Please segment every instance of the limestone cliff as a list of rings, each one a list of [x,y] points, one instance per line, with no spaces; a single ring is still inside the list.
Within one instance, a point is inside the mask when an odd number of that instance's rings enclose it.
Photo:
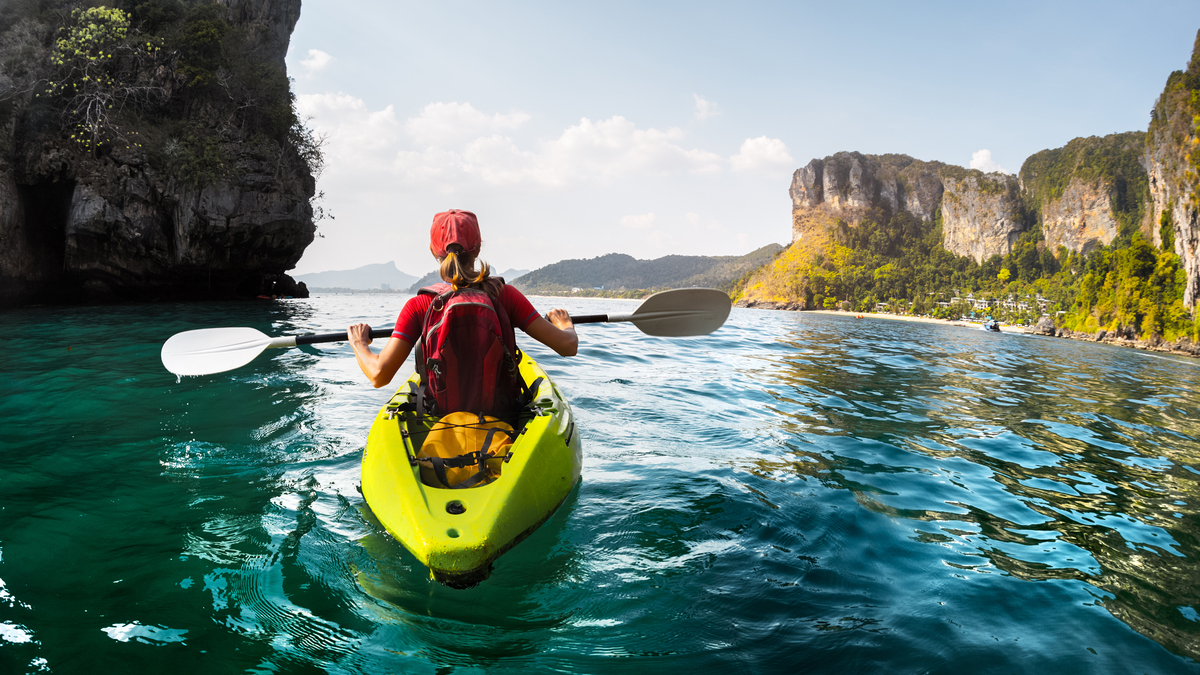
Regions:
[[[859,311],[901,303],[905,311],[954,313],[952,298],[969,291],[985,295],[983,302],[1019,321],[1030,321],[1029,312],[1050,310],[1072,331],[1113,331],[1155,339],[1200,341],[1200,318],[1193,312],[1200,297],[1200,86],[1200,34],[1187,70],[1172,73],[1152,112],[1149,130],[1073,139],[1064,146],[1035,153],[1023,163],[1019,176],[991,174],[899,155],[873,156],[847,151],[812,161],[794,172],[791,183],[793,243],[786,251],[748,277],[735,294],[743,304],[794,308],[848,306]],[[1088,255],[1102,246],[1109,250],[1103,255]]]
[[[884,207],[891,211],[906,210],[923,220],[931,220],[940,203],[943,187],[936,171],[940,164],[922,162],[903,155],[866,156],[856,152],[841,152],[823,159],[815,159],[794,173],[790,191],[794,216],[806,210],[817,209],[850,222],[858,222],[871,208]],[[794,239],[803,233],[794,231]]]
[[[1073,177],[1061,197],[1046,203],[1041,210],[1043,232],[1046,244],[1052,251],[1063,245],[1069,250],[1087,254],[1096,247],[1110,244],[1119,233],[1119,224],[1113,214],[1113,205],[1110,186],[1098,179],[1090,181]]]
[[[1061,245],[1070,251],[1086,254],[1098,247],[1112,244],[1122,236],[1125,244],[1143,225],[1146,203],[1148,199],[1147,174],[1141,162],[1146,136],[1143,132],[1128,132],[1101,137],[1076,138],[1063,147],[1041,151],[1029,157],[1022,165],[1019,178],[1024,202],[1040,222],[1046,246],[1053,252]]]
[[[1143,164],[1149,176],[1150,200],[1146,220],[1156,245],[1170,247],[1181,259],[1187,274],[1183,304],[1194,308],[1200,298],[1200,130],[1195,122],[1200,112],[1200,35],[1199,33],[1187,71],[1172,72],[1162,94],[1155,104],[1143,155]]]
[[[266,294],[307,294],[284,274],[294,266],[316,233],[310,201],[315,191],[312,156],[305,156],[303,129],[297,125],[291,107],[283,58],[300,10],[300,0],[222,0],[214,5],[146,2],[130,13],[130,36],[141,25],[145,41],[164,45],[149,68],[132,59],[111,70],[111,76],[155,95],[127,102],[109,124],[113,131],[82,147],[65,118],[64,97],[39,97],[46,92],[21,85],[22,73],[0,72],[0,140],[0,304],[121,299],[220,298]],[[25,20],[13,23],[0,48],[34,44],[24,78],[46,75],[37,69],[62,27]],[[160,39],[136,12],[156,7]],[[13,35],[19,28],[33,36],[22,43]]]
[[[1006,255],[1022,228],[1015,179],[1003,174],[985,174],[935,162],[923,162],[904,155],[865,155],[854,152],[842,152],[823,159],[815,159],[794,173],[790,191],[793,207],[793,241],[802,238],[813,221],[812,212],[818,211],[855,225],[876,208],[891,214],[904,211],[921,221],[931,221],[941,208],[946,249],[958,255],[967,255],[979,262],[994,255]]]
[[[1000,173],[986,174],[976,171],[959,178],[944,176],[943,183],[945,190],[942,203],[943,247],[954,255],[969,256],[979,263],[995,255],[1003,256],[1009,253],[1023,228],[1020,212],[1020,204],[1015,177]]]

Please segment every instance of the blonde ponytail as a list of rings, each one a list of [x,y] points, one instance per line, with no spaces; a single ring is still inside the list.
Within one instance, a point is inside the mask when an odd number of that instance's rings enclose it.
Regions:
[[[480,288],[493,295],[493,284],[487,283],[490,279],[490,267],[486,262],[482,262],[480,271],[475,270],[475,259],[462,252],[450,250],[441,262],[439,272],[443,281],[452,285],[455,290],[468,287]]]

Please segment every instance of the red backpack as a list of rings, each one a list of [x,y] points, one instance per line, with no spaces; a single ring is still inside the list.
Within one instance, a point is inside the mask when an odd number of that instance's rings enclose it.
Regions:
[[[456,291],[450,284],[442,283],[420,289],[419,293],[434,296],[423,320],[422,332],[415,361],[422,382],[420,398],[434,401],[432,413],[439,415],[465,411],[504,417],[516,413],[522,383],[517,366],[519,356],[510,319],[500,302],[481,289],[463,288]],[[504,282],[496,280],[497,299]]]

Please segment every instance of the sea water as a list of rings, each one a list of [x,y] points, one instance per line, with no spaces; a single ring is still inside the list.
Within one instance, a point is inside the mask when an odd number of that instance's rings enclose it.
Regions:
[[[353,322],[388,325],[404,299],[403,295],[332,295],[278,302],[17,309],[0,314],[0,673],[420,673],[525,672],[860,673],[1154,673],[1197,672],[1200,655],[1200,362],[1095,344],[943,326],[735,308],[726,325],[711,336],[676,339],[646,337],[630,324],[580,326],[580,355],[567,360],[522,339],[573,404],[584,448],[583,480],[574,494],[537,532],[498,560],[491,578],[469,591],[445,588],[373,521],[358,490],[360,457],[371,420],[394,388],[371,389],[344,344],[271,351],[232,373],[177,379],[158,361],[161,344],[175,332],[201,327],[250,326],[272,335],[339,330]],[[533,298],[541,312],[557,306],[583,314],[633,311],[632,301]]]

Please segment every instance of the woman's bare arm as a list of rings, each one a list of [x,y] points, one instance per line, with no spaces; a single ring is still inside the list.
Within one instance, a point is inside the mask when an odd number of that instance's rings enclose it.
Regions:
[[[356,356],[357,363],[374,387],[378,388],[389,384],[410,353],[413,345],[403,339],[391,337],[378,355],[369,348],[371,341],[369,324],[355,324],[348,328],[348,338]]]
[[[578,346],[578,338],[569,315],[564,309],[552,309],[545,318],[538,316],[524,329],[527,334],[549,347],[562,356],[573,356],[577,354]]]

